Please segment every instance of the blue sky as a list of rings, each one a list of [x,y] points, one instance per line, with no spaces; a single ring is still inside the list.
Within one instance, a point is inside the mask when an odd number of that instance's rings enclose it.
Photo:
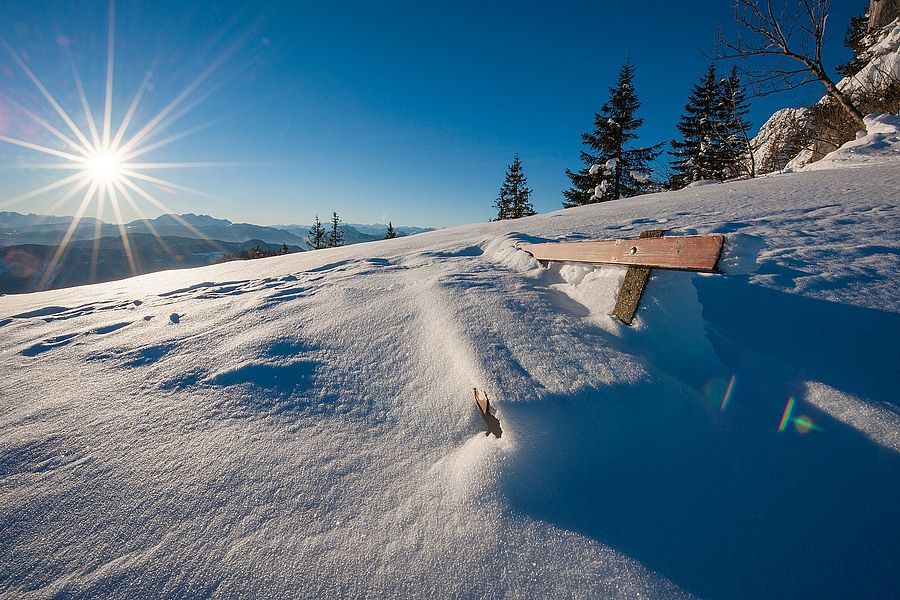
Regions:
[[[209,195],[147,187],[173,211],[202,213],[259,224],[310,222],[313,216],[337,211],[345,221],[444,226],[488,220],[507,165],[520,153],[538,212],[560,209],[566,168],[577,167],[581,133],[589,128],[623,60],[630,56],[637,68],[636,89],[642,101],[642,143],[671,140],[691,84],[705,72],[717,27],[733,31],[731,4],[723,0],[618,2],[345,2],[272,2],[246,7],[244,2],[119,1],[116,5],[113,123],[120,121],[144,76],[151,83],[135,115],[135,126],[152,118],[219,57],[225,56],[220,65],[179,108],[203,100],[156,138],[203,126],[200,130],[142,158],[162,162],[229,162],[227,166],[160,171],[154,174]],[[85,128],[68,56],[72,56],[95,116],[102,114],[107,35],[105,2],[37,1],[6,3],[0,33],[81,127]],[[56,140],[24,118],[9,99],[27,106],[61,129],[66,127],[5,50],[0,50],[0,133],[50,145]],[[59,172],[20,168],[26,162],[48,162],[37,153],[0,143],[0,211],[5,200],[60,177]],[[829,21],[827,64],[833,66],[849,57],[841,42],[850,16],[863,11],[865,1],[836,1]],[[812,101],[823,93],[818,86],[754,101],[751,117],[756,128],[777,108]],[[20,212],[47,212],[61,195],[58,191],[7,207]],[[72,214],[78,203],[73,200],[53,209],[55,214]],[[162,211],[145,205],[148,215]],[[136,215],[125,207],[126,220]]]

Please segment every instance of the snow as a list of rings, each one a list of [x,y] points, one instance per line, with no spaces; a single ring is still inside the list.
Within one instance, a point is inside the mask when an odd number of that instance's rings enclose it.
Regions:
[[[900,406],[894,381],[900,332],[900,240],[898,236],[900,161],[794,173],[601,203],[512,221],[483,223],[341,248],[155,274],[93,286],[0,298],[0,594],[12,597],[618,597],[890,597],[900,584],[895,545],[900,533]],[[654,271],[633,328],[608,317],[625,270],[541,263],[514,247],[520,241],[632,238],[661,223],[674,235],[725,234],[722,275]],[[475,386],[487,390],[504,430],[503,438],[486,437],[471,394]],[[777,432],[789,396],[796,402],[785,432]]]
[[[700,179],[692,182],[685,187],[692,188],[701,187],[721,184],[722,182],[718,180]]]
[[[879,41],[869,48],[867,54],[872,57],[866,65],[857,73],[840,81],[837,85],[842,91],[850,93],[861,91],[870,93],[884,90],[890,82],[900,80],[900,18],[885,27],[878,34]]]
[[[900,116],[885,113],[869,115],[864,118],[866,132],[855,140],[851,141],[817,161],[806,166],[804,170],[817,170],[834,168],[838,166],[847,167],[878,163],[898,164],[897,160],[900,156]]]
[[[609,172],[615,170],[619,163],[619,158],[612,158],[607,160],[605,164],[605,169]]]
[[[637,182],[644,183],[650,180],[650,175],[646,173],[642,172],[634,171],[630,171],[629,175]]]

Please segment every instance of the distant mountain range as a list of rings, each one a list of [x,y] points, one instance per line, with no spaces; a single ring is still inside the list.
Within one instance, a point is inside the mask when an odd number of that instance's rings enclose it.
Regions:
[[[241,223],[233,223],[227,220],[189,213],[184,215],[163,215],[147,221],[137,220],[124,224],[125,231],[129,234],[155,234],[165,237],[206,238],[230,242],[243,242],[249,240],[258,240],[273,244],[287,244],[305,248],[305,238],[277,228]],[[0,246],[28,244],[59,245],[72,221],[72,217],[49,217],[42,215],[24,215],[16,213],[2,212],[0,216]],[[82,219],[72,235],[72,240],[89,240],[120,235],[119,225],[91,219]]]
[[[366,224],[343,223],[338,226],[343,235],[345,244],[353,244],[384,239],[387,231],[388,224]],[[306,238],[312,225],[294,224],[272,226],[279,229],[287,231],[295,235]],[[429,231],[433,231],[433,228],[428,228],[409,226],[396,226],[395,230],[398,237],[412,235]],[[327,223],[322,223],[326,230],[331,226]]]
[[[220,261],[257,246],[264,250],[278,250],[284,243],[292,253],[307,250],[306,239],[310,225],[261,226],[189,213],[181,215],[164,215],[146,221],[138,220],[124,224],[135,259],[140,274],[169,269],[203,266]],[[0,293],[21,293],[35,291],[73,220],[72,216],[54,216],[0,212]],[[129,277],[132,273],[120,237],[120,226],[85,216],[73,231],[68,248],[45,287],[50,288],[66,287]],[[387,225],[368,225],[340,225],[346,245],[384,239]],[[421,227],[396,227],[398,235],[409,235],[429,230]],[[97,260],[93,261],[95,240],[97,240]]]
[[[147,221],[137,220],[125,224],[124,228],[129,235],[142,233],[166,236],[193,238],[207,238],[231,242],[258,240],[271,244],[287,244],[307,248],[305,243],[310,225],[263,226],[245,223],[234,223],[228,220],[189,213],[181,215],[163,215]],[[27,244],[59,245],[72,221],[72,217],[66,217],[0,212],[0,246]],[[119,225],[84,217],[72,235],[72,240],[90,240],[100,237],[120,236]],[[344,235],[345,245],[383,239],[388,225],[379,224],[367,225],[341,224],[340,229]],[[397,226],[397,235],[409,235],[431,230],[426,228]]]
[[[258,247],[263,250],[278,251],[282,244],[270,244],[258,239],[238,242],[167,236],[161,238],[145,233],[130,233],[129,244],[135,259],[137,273],[133,273],[119,236],[102,237],[97,240],[96,261],[94,257],[95,240],[79,240],[71,242],[44,287],[51,289],[109,281],[157,271],[210,265],[238,255],[241,251]],[[0,293],[25,293],[37,290],[58,246],[30,244],[0,247]],[[288,245],[289,252],[301,252],[301,247]]]

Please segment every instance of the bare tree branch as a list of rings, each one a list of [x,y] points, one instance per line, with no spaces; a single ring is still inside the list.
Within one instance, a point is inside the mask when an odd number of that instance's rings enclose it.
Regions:
[[[831,0],[786,0],[786,5],[795,4],[793,9],[788,11],[786,6],[777,15],[773,0],[735,0],[735,17],[742,29],[752,34],[749,44],[740,33],[732,43],[721,31],[717,34],[718,58],[745,60],[760,57],[782,57],[800,63],[803,67],[791,69],[783,67],[779,61],[773,66],[757,70],[746,70],[748,80],[756,95],[763,95],[795,88],[817,79],[826,89],[827,94],[839,105],[858,126],[863,126],[863,115],[851,98],[840,89],[828,75],[822,60],[822,50],[828,14],[831,6]],[[757,93],[757,89],[764,90],[763,94]]]

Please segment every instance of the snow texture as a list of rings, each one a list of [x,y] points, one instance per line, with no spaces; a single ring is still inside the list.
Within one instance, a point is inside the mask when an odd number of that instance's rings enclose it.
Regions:
[[[78,597],[332,597],[887,598],[900,589],[896,544],[900,536],[900,407],[895,382],[900,332],[899,161],[796,173],[601,203],[522,219],[479,224],[341,248],[155,274],[107,284],[0,298],[0,595],[11,598]],[[672,235],[725,234],[722,275],[654,270],[633,328],[608,317],[624,274],[622,267],[544,266],[514,246],[517,242],[629,238],[662,226]],[[503,426],[503,438],[486,437],[471,392],[485,388]]]

